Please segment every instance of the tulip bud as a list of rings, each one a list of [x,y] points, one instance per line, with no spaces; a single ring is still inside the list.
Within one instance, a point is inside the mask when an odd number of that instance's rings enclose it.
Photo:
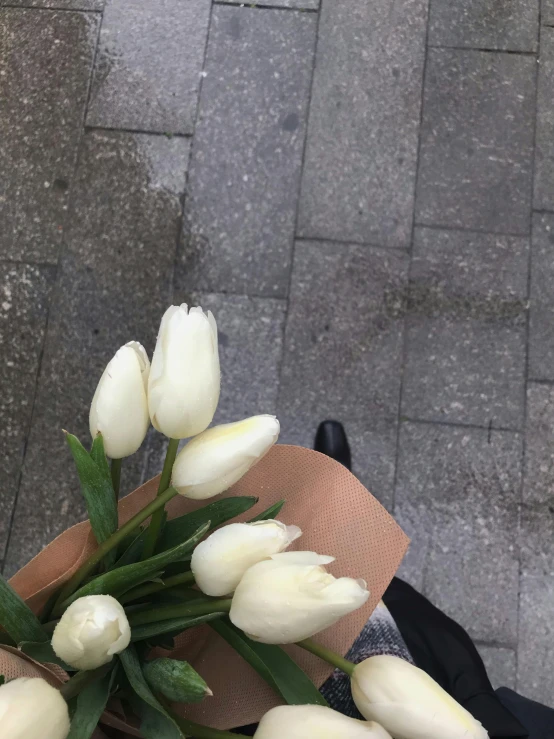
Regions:
[[[366,719],[377,721],[397,739],[483,739],[487,739],[488,734],[479,722],[447,693],[425,672],[398,657],[380,655],[366,659],[354,668],[351,684],[353,697],[358,709]]]
[[[265,455],[276,441],[279,433],[279,423],[274,416],[261,415],[249,418],[242,421],[213,427],[191,440],[178,455],[173,468],[172,483],[181,495],[194,499],[206,499],[217,495],[226,490],[239,480],[255,463]]]
[[[62,616],[53,633],[52,646],[57,656],[69,665],[79,670],[91,670],[111,661],[114,655],[123,651],[129,645],[131,634],[130,627],[124,609],[116,599],[108,595],[93,595],[79,598],[70,605]]]
[[[205,430],[212,421],[219,400],[220,386],[220,372],[216,321],[210,311],[206,316],[200,307],[191,308],[188,312],[187,304],[171,306],[163,316],[152,361],[148,390],[149,411],[153,426],[169,438],[180,439],[195,436]]]
[[[233,523],[218,529],[196,547],[192,555],[191,567],[196,583],[205,594],[212,596],[221,596],[233,592],[248,568],[260,561],[287,548],[294,540],[301,536],[301,530],[296,526],[288,526],[276,520],[265,520],[251,523]]]
[[[319,555],[313,552],[285,552],[276,555],[251,567],[244,575],[235,591],[230,611],[230,620],[256,641],[272,644],[286,644],[303,640],[332,625],[343,616],[357,609],[367,601],[369,594],[364,581],[344,577],[336,579],[321,566],[334,561],[333,557]]]
[[[90,432],[94,440],[98,433],[102,433],[106,454],[113,459],[120,459],[134,454],[143,442],[149,426],[149,419],[147,397],[147,387],[150,365],[146,352],[140,343],[132,341],[119,349],[107,366],[97,386],[91,405],[89,418]]]
[[[380,726],[373,722],[367,722],[351,718],[324,706],[312,705],[290,705],[274,707],[262,717],[253,739],[309,739],[313,738],[324,739],[391,739],[390,735]]]
[[[65,739],[69,734],[70,724],[67,705],[60,692],[41,678],[22,677],[9,681],[0,687],[0,734],[3,739]]]

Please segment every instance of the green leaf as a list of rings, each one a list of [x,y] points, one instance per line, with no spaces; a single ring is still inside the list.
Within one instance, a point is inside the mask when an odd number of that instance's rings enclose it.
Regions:
[[[94,681],[83,689],[78,696],[76,700],[76,706],[72,717],[70,730],[67,739],[88,739],[92,736],[105,709],[110,693],[114,672],[110,673],[100,680]]]
[[[206,696],[211,694],[206,683],[188,662],[169,658],[157,658],[143,665],[143,674],[148,684],[154,692],[159,692],[171,701],[183,703],[197,703],[202,701]]]
[[[17,643],[4,631],[0,631],[0,645],[5,645],[15,647],[17,647]]]
[[[122,548],[122,552],[119,558],[112,567],[111,569],[114,569],[138,562],[141,556],[144,544],[144,529],[141,528],[141,531],[137,534],[130,537],[125,548]]]
[[[110,478],[106,478],[102,465],[97,463],[74,435],[66,433],[66,438],[75,462],[91,526],[98,543],[102,543],[116,531],[118,526],[118,515],[116,502]],[[111,566],[115,560],[115,551],[111,550],[105,558],[106,567]],[[96,457],[100,456],[98,444],[104,446],[100,436],[100,442],[97,442]]]
[[[197,510],[166,522],[164,529],[160,535],[157,550],[162,551],[174,546],[188,537],[200,526],[210,520],[210,530],[219,526],[230,519],[243,513],[255,505],[258,499],[254,497],[231,497],[216,501]]]
[[[131,638],[132,642],[136,642],[150,639],[163,634],[178,634],[185,630],[222,617],[226,614],[219,612],[214,612],[195,617],[184,617],[171,619],[132,627],[131,634]]]
[[[135,646],[131,645],[119,655],[123,668],[131,686],[140,699],[167,720],[163,722],[159,718],[158,723],[162,726],[163,730],[157,729],[158,733],[152,733],[148,728],[144,735],[147,739],[151,737],[155,739],[179,739],[183,736],[178,726],[169,714],[154,696],[143,675]]]
[[[50,619],[50,615],[59,595],[59,590],[55,589],[51,594],[47,600],[40,613],[39,618],[42,624],[47,623]]]
[[[113,491],[110,468],[108,462],[105,452],[103,438],[101,433],[98,433],[93,442],[91,447],[90,456],[93,460],[105,478],[110,484]]]
[[[141,718],[140,731],[142,736],[146,739],[176,739],[183,736],[179,729],[176,730],[175,725],[165,714],[161,714],[147,703],[141,700],[138,711]]]
[[[249,520],[249,524],[250,523],[263,520],[274,519],[279,513],[283,507],[286,501],[284,499],[274,504],[261,513]]]
[[[99,594],[109,594],[116,597],[126,591],[152,577],[158,577],[167,564],[181,559],[190,552],[209,529],[209,521],[202,526],[188,539],[177,546],[143,561],[116,569],[100,575],[79,589],[62,604],[62,608],[66,607],[77,599],[86,595]]]
[[[50,642],[38,642],[24,641],[19,644],[21,651],[28,655],[38,662],[56,664],[66,671],[75,671],[75,668],[68,665],[56,655]]]
[[[0,576],[0,623],[4,629],[15,642],[19,643],[23,641],[48,641],[48,636],[41,625],[38,619],[31,610],[20,597],[11,587],[4,578]]]
[[[122,547],[117,549],[119,557],[112,569],[139,561],[143,552],[147,529],[145,527],[141,527],[140,532],[132,537],[128,537],[126,543],[128,546]],[[167,514],[165,510],[163,513],[161,525],[161,531],[163,531],[167,518]]]
[[[0,675],[0,686],[2,686],[5,682],[5,677],[4,675]]]
[[[234,648],[281,696],[290,705],[313,704],[327,706],[327,702],[307,676],[288,654],[279,646],[264,644],[249,639],[246,635],[227,620],[220,620],[210,624],[212,628]]]

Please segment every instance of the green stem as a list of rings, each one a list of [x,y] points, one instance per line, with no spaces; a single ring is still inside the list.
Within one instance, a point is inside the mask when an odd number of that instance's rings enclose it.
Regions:
[[[132,589],[117,599],[122,604],[144,597],[153,593],[173,587],[182,584],[194,584],[194,575],[191,571],[187,572],[163,579],[162,583],[151,583],[139,586]]]
[[[121,473],[122,463],[122,459],[112,459],[111,464],[111,476],[112,484],[114,491],[116,502],[116,504],[119,498],[120,487]]]
[[[142,556],[142,560],[148,559],[153,556],[160,530],[163,517],[163,507],[160,507],[153,516],[147,531]],[[169,487],[171,479],[171,475],[178,449],[179,439],[169,439],[169,441],[163,468],[159,483],[157,495],[159,496]]]
[[[200,616],[206,614],[216,612],[228,612],[231,607],[232,599],[220,599],[218,600],[213,600],[207,603],[203,602],[199,603],[181,604],[154,608],[128,615],[131,627],[162,621],[175,618]]]
[[[67,598],[74,593],[76,589],[106,555],[110,551],[119,544],[121,540],[135,529],[147,518],[161,508],[178,493],[174,488],[169,488],[152,501],[100,545],[84,564],[79,568],[61,590],[53,610],[53,614]]]
[[[82,671],[78,672],[60,687],[60,691],[65,700],[68,701],[72,698],[77,695],[87,686],[94,681],[103,677],[111,668],[113,664],[109,663],[89,671]]]
[[[354,669],[356,665],[329,649],[309,638],[298,642],[297,645],[306,650],[319,657],[333,666],[341,670],[350,676],[352,676]]]

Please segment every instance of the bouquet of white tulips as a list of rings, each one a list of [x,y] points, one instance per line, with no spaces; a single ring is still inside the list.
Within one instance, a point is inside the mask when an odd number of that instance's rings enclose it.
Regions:
[[[285,500],[276,501],[248,521],[246,513],[258,500],[247,496],[224,497],[176,517],[169,515],[165,505],[181,496],[198,502],[220,495],[239,482],[278,440],[279,422],[266,414],[209,429],[219,400],[220,376],[216,322],[211,314],[184,305],[167,309],[162,321],[151,365],[144,347],[133,341],[118,350],[100,379],[90,409],[91,447],[87,448],[73,435],[66,433],[88,511],[92,541],[54,576],[44,599],[20,596],[23,575],[10,583],[0,580],[0,699],[0,737],[4,739],[89,739],[102,721],[148,739],[237,737],[226,730],[191,721],[189,707],[216,699],[204,673],[170,651],[183,636],[193,645],[202,629],[212,631],[253,667],[273,692],[275,707],[258,717],[257,739],[362,739],[480,739],[487,734],[472,717],[420,670],[393,657],[372,657],[356,666],[313,637],[371,603],[366,581],[349,576],[335,577],[325,568],[335,560],[330,554],[302,549],[302,528],[277,519]],[[140,448],[150,424],[168,438],[166,458],[155,495],[137,511],[119,497],[122,461]],[[321,661],[328,671],[337,668],[351,676],[353,697],[364,720],[352,719],[329,708],[321,692],[283,646],[295,644]],[[391,563],[384,580],[391,578],[405,544],[384,511],[379,522],[387,521],[391,538]],[[33,574],[40,577],[40,554]],[[179,452],[179,441],[191,439]]]

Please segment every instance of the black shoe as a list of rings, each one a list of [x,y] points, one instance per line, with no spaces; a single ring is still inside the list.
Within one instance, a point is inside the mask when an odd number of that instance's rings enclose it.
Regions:
[[[332,458],[344,465],[347,469],[351,470],[351,453],[346,434],[343,426],[340,422],[333,420],[327,420],[319,424],[316,434],[314,445],[315,450]]]

